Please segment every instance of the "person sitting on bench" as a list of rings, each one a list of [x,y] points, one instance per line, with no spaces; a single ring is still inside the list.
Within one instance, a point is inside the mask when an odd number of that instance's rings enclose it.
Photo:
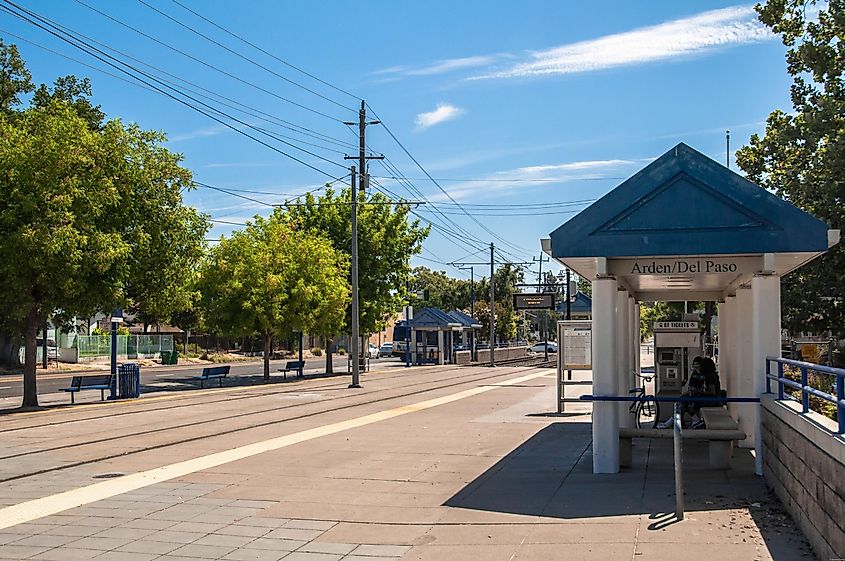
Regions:
[[[697,355],[693,360],[692,365],[693,370],[688,381],[687,391],[683,393],[681,397],[703,397],[710,396],[719,397],[719,381],[714,361]],[[699,414],[699,409],[704,405],[711,404],[691,403],[685,403],[682,407],[682,422],[689,429],[704,428],[704,423]],[[671,428],[674,421],[672,416],[657,425],[657,428]],[[686,416],[690,416],[690,421],[686,423]]]

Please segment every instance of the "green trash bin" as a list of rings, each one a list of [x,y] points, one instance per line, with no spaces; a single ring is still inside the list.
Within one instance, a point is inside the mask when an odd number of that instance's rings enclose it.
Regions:
[[[179,354],[178,350],[172,350],[174,351],[170,351],[170,361],[168,364],[174,365],[178,365],[178,360]]]
[[[172,356],[171,358],[172,351],[161,351],[160,353],[161,363],[162,365],[166,365],[173,364],[172,361]]]

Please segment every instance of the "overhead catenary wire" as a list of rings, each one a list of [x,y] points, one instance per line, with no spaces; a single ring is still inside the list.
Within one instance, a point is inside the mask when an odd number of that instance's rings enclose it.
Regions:
[[[342,119],[325,113],[280,95],[263,87],[242,78],[192,55],[149,34],[133,26],[126,23],[95,7],[88,4],[83,0],[74,0],[74,1],[92,11],[166,48],[202,65],[239,82],[254,88],[280,100],[315,114],[336,122],[342,122]]]
[[[263,121],[283,128],[304,136],[316,139],[326,143],[349,149],[358,148],[354,144],[290,121],[238,101],[144,61],[124,51],[117,49],[90,36],[68,27],[46,16],[40,16],[45,20],[67,32],[83,38],[92,43],[144,66],[176,81],[171,81],[159,76],[159,79],[173,86],[180,87],[198,96]],[[152,88],[122,76],[107,71],[36,42],[5,30],[0,30],[0,32],[24,42],[98,72],[149,91],[156,92]],[[299,142],[308,143],[295,138]],[[282,135],[286,138],[292,138]]]
[[[206,116],[230,129],[328,177],[334,177],[333,175],[256,137],[192,104],[152,84],[120,66],[122,65],[131,70],[163,85],[183,96],[227,118],[251,129],[256,130],[252,125],[225,113],[163,83],[155,77],[96,48],[74,37],[67,37],[68,33],[58,29],[54,31],[44,26],[55,27],[37,14],[16,4],[10,0],[0,0],[27,15],[23,15],[5,6],[0,6],[5,11],[43,30],[138,81],[143,83],[158,92]],[[275,139],[280,142],[322,160],[345,169],[343,165],[313,153],[283,140]],[[45,25],[31,19],[32,18],[42,21]],[[103,57],[114,60],[117,64],[111,62]]]
[[[308,92],[345,110],[357,113],[357,110],[344,105],[279,73],[231,48],[186,24],[173,16],[154,6],[143,0],[136,0],[141,4],[196,35],[205,39],[213,44],[267,72],[283,80],[288,83]]]
[[[434,183],[443,194],[451,201],[460,207],[465,214],[484,230],[496,239],[518,251],[523,251],[530,255],[530,251],[508,241],[495,233],[465,209],[443,188],[408,150],[401,142],[378,114],[367,104],[374,116],[381,121],[384,129],[403,151],[414,163],[432,183]]]
[[[174,3],[206,22],[227,34],[237,39],[290,68],[299,72],[325,85],[358,101],[361,101],[361,97],[353,94],[343,89],[312,74],[269,52],[239,35],[231,31],[199,13],[177,0],[170,0]]]

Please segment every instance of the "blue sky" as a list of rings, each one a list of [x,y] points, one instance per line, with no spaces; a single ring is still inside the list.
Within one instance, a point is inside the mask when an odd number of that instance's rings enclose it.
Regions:
[[[456,201],[475,216],[492,234],[464,214],[422,173],[380,125],[368,128],[368,147],[385,156],[430,202],[415,211],[440,225],[426,242],[424,254],[413,261],[463,277],[469,274],[427,260],[451,262],[493,241],[503,250],[502,258],[526,260],[539,255],[539,239],[681,140],[721,162],[725,161],[725,129],[731,129],[734,149],[762,130],[766,116],[775,108],[789,109],[788,80],[781,43],[758,23],[750,3],[661,1],[586,3],[562,2],[375,2],[356,7],[344,2],[239,2],[179,0],[182,4],[281,59],[367,101],[407,149]],[[328,177],[345,175],[343,155],[355,153],[356,135],[339,121],[356,119],[356,100],[225,34],[173,1],[21,0],[20,5],[124,53],[173,75],[167,80],[186,80],[249,108],[252,115],[222,108],[246,124],[229,121],[236,129],[261,137],[253,126],[291,137],[284,140],[317,154],[319,158],[271,139],[267,141],[327,174],[298,163],[172,100],[81,64],[119,74],[90,56],[7,13],[0,13],[0,37],[18,45],[36,81],[49,83],[58,75],[73,74],[92,78],[95,99],[110,116],[168,133],[168,147],[183,154],[197,181],[237,191],[254,202],[203,187],[187,194],[185,200],[222,221],[241,222],[290,196],[322,185]],[[385,189],[409,199],[421,199],[375,161],[369,171]],[[254,61],[246,61],[155,12],[151,6]],[[86,4],[184,52],[179,54],[92,10]],[[225,234],[238,226],[217,222],[210,238]],[[56,51],[49,52],[22,39]]]

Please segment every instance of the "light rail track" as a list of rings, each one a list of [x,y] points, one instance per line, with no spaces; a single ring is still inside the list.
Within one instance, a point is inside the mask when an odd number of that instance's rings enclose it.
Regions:
[[[515,371],[501,372],[470,377],[463,375],[434,380],[430,380],[401,386],[405,388],[422,385],[438,384],[413,391],[400,393],[376,398],[279,419],[274,419],[239,427],[178,439],[141,448],[107,454],[74,462],[48,467],[29,473],[0,478],[0,484],[99,462],[215,437],[227,435],[290,421],[308,418],[361,406],[412,396],[469,383],[476,383],[536,368],[536,366],[529,366]],[[225,416],[125,434],[117,436],[114,440],[170,431],[218,422],[270,413],[332,401],[361,396],[357,393],[352,393],[339,397],[335,397]],[[0,460],[5,460],[36,455],[71,448],[102,443],[102,438],[98,439],[4,456]],[[392,386],[375,391],[378,393],[394,390],[400,386]],[[153,412],[158,409],[146,409],[142,412]],[[280,392],[269,392],[261,395],[265,396]],[[448,368],[449,372],[461,368]],[[318,388],[302,388],[310,391]],[[193,405],[185,403],[179,407]],[[206,405],[208,401],[197,404]]]

